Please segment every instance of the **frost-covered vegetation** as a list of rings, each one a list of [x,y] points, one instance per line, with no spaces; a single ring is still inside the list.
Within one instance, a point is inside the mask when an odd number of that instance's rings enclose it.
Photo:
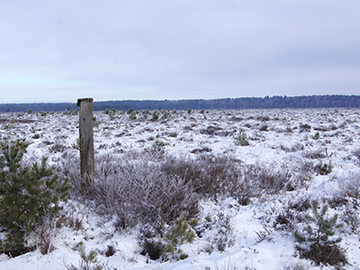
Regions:
[[[109,109],[94,113],[95,180],[85,184],[79,175],[78,116],[76,112],[54,113],[49,112],[6,113],[0,114],[0,130],[2,146],[0,198],[1,214],[1,242],[0,269],[145,269],[359,269],[360,243],[360,109],[289,109],[267,110],[204,110],[118,111]],[[20,193],[36,206],[29,207],[23,199],[22,214],[13,216],[9,194],[13,188],[5,185],[19,176],[22,185]],[[14,168],[6,158],[11,142],[20,154],[12,157],[17,164]],[[40,171],[47,173],[37,186],[34,179],[41,180]],[[8,246],[16,235],[17,246]],[[34,190],[35,186],[44,194],[39,197]],[[35,185],[26,185],[26,178]]]

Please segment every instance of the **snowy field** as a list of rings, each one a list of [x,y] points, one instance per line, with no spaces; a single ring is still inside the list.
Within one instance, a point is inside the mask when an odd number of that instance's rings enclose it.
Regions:
[[[308,203],[314,200],[329,206],[327,217],[339,216],[338,223],[344,225],[335,232],[343,239],[338,245],[344,250],[348,263],[342,269],[360,269],[360,108],[346,109],[294,109],[248,110],[170,111],[153,111],[121,112],[117,111],[95,112],[94,132],[96,175],[105,175],[104,168],[109,168],[115,163],[133,156],[133,169],[137,170],[136,160],[144,159],[148,163],[153,159],[154,167],[167,157],[188,161],[200,162],[200,157],[228,158],[230,166],[238,166],[241,173],[243,189],[236,193],[235,188],[199,198],[198,225],[194,226],[196,237],[192,243],[184,243],[178,246],[188,257],[182,260],[170,259],[151,260],[143,251],[140,235],[145,225],[121,226],[116,211],[100,210],[112,204],[87,201],[77,193],[72,193],[61,214],[63,219],[73,220],[54,227],[52,243],[54,250],[43,256],[38,249],[14,258],[0,254],[0,270],[27,270],[66,269],[73,265],[78,268],[81,260],[77,246],[82,242],[86,253],[96,250],[98,265],[103,265],[103,269],[225,269],[289,270],[312,269],[336,269],[332,266],[316,265],[309,260],[299,258],[296,252],[294,232],[302,230],[306,225],[305,214],[313,215]],[[25,138],[30,144],[24,162],[36,162],[46,155],[49,165],[55,165],[60,175],[78,177],[78,161],[78,115],[61,112],[51,113],[6,113],[0,114],[0,136],[12,140]],[[165,231],[175,224],[166,224],[162,227]],[[202,170],[213,170],[211,164]],[[107,257],[110,246],[114,253]],[[268,179],[268,185],[264,185],[264,178]],[[145,198],[138,197],[139,202]]]

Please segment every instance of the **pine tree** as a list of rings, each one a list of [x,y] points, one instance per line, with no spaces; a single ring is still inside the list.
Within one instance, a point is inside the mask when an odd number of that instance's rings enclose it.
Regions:
[[[191,243],[195,240],[196,235],[191,226],[196,226],[199,220],[195,219],[191,219],[188,224],[187,217],[188,213],[184,212],[179,218],[177,222],[176,226],[172,227],[169,232],[165,234],[165,240],[167,243],[163,248],[162,252],[162,256],[164,260],[169,259],[185,259],[188,255],[183,252],[183,251],[178,247],[184,243]]]
[[[28,144],[22,140],[11,142],[6,140],[0,143],[0,226],[6,230],[7,236],[5,244],[3,248],[8,251],[20,252],[26,244],[26,236],[40,225],[45,215],[54,218],[60,209],[59,202],[66,199],[71,186],[66,179],[59,181],[58,175],[54,173],[55,166],[47,167],[47,158],[42,158],[41,164],[34,163],[31,168],[22,166],[21,162]]]
[[[328,206],[324,205],[319,212],[318,210],[319,206],[317,201],[313,200],[311,206],[313,216],[307,215],[305,218],[308,224],[302,233],[297,230],[294,234],[295,240],[299,243],[296,248],[301,258],[305,258],[313,260],[318,265],[321,263],[325,264],[336,265],[340,263],[342,264],[346,264],[347,260],[344,252],[337,244],[341,242],[341,238],[335,236],[336,232],[335,229],[341,228],[342,224],[337,224],[338,219],[338,215],[328,218],[327,217]]]

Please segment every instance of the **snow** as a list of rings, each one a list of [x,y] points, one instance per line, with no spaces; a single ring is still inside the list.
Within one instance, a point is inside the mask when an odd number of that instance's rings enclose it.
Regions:
[[[204,220],[207,214],[216,219],[219,212],[229,218],[233,230],[232,234],[233,244],[222,252],[215,250],[210,254],[205,251],[210,239],[216,237],[218,227],[204,232],[203,238],[198,238],[191,244],[184,244],[181,248],[190,256],[184,260],[163,262],[150,260],[140,254],[137,239],[138,227],[121,232],[117,231],[114,224],[117,218],[110,219],[96,214],[85,206],[73,201],[68,201],[65,205],[66,213],[82,221],[82,228],[76,231],[65,226],[58,228],[53,241],[55,250],[44,256],[38,250],[13,258],[0,254],[0,269],[16,270],[63,269],[72,264],[79,265],[80,257],[75,247],[79,242],[83,242],[87,253],[91,250],[104,251],[110,244],[116,248],[116,254],[110,257],[98,254],[98,260],[117,269],[255,269],[259,270],[296,269],[333,269],[329,266],[315,266],[309,261],[295,257],[295,243],[293,235],[266,226],[265,218],[270,216],[278,209],[284,208],[289,201],[304,198],[329,198],[341,192],[341,188],[350,178],[360,174],[360,109],[295,109],[261,110],[210,110],[204,113],[193,111],[190,115],[186,111],[170,112],[171,117],[163,120],[153,121],[141,118],[141,113],[137,115],[138,119],[130,120],[128,114],[118,112],[111,118],[102,112],[93,112],[96,119],[94,134],[96,157],[106,154],[121,155],[125,152],[134,150],[138,151],[151,146],[158,140],[165,143],[165,150],[167,155],[196,157],[197,153],[190,153],[195,149],[211,149],[212,154],[223,154],[230,155],[247,164],[261,164],[270,168],[296,170],[305,160],[317,163],[318,159],[307,158],[308,153],[319,153],[324,155],[323,162],[331,161],[334,170],[328,175],[313,175],[307,186],[301,189],[276,195],[270,195],[254,200],[248,205],[241,205],[232,198],[225,198],[216,202],[208,200],[202,202],[199,220]],[[76,146],[78,135],[78,116],[61,113],[48,113],[45,117],[35,113],[29,114],[2,113],[0,118],[12,120],[0,127],[0,137],[12,139],[24,138],[30,143],[26,157],[27,162],[39,161],[42,156],[47,156],[49,164],[57,165],[67,152],[77,154]],[[341,246],[345,249],[349,263],[344,269],[360,269],[360,235],[343,230]],[[234,137],[242,128],[248,136],[249,146],[236,146]],[[221,133],[208,134],[202,131],[211,126],[217,127]],[[268,237],[260,241],[258,234],[266,228],[270,230]],[[342,214],[341,209],[331,209],[332,213]],[[312,127],[303,131],[301,126],[306,124]],[[18,119],[32,120],[27,123],[15,121]],[[58,152],[55,148],[56,144],[62,146]],[[321,138],[313,139],[318,131]],[[360,210],[356,209],[356,214],[360,219]],[[266,125],[267,131],[262,129]]]

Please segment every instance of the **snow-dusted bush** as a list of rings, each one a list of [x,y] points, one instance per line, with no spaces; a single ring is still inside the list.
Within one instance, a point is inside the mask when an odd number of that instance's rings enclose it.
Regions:
[[[305,265],[305,263],[303,262],[296,262],[298,263],[294,263],[284,266],[283,270],[304,270],[309,269],[309,265]]]
[[[308,132],[310,131],[312,127],[308,124],[300,124],[299,129],[301,130],[298,132]]]
[[[359,234],[360,230],[360,218],[357,212],[359,212],[357,210],[359,203],[359,202],[355,200],[351,202],[347,202],[347,204],[345,206],[345,210],[342,212],[341,217],[341,221],[343,221],[346,225],[347,229],[348,227],[350,231],[350,233]]]
[[[168,156],[161,164],[161,169],[165,174],[174,176],[176,175],[184,179],[186,183],[193,181],[193,186],[194,185],[196,186],[195,182],[197,178],[199,178],[203,170],[203,169],[199,160],[199,158],[195,159],[191,159],[188,157],[184,156],[178,157],[172,156]]]
[[[206,217],[204,222],[198,226],[197,230],[199,235],[203,236],[202,234],[207,231],[211,232],[206,237],[207,244],[203,247],[203,251],[204,251],[210,254],[215,250],[222,252],[226,250],[229,247],[233,246],[235,243],[233,232],[234,234],[234,227],[232,223],[232,219],[231,216],[227,215],[222,212],[218,212],[214,217],[208,216]]]
[[[73,188],[70,192],[70,196],[73,197],[78,198],[78,199],[86,197],[86,194],[89,194],[89,189],[84,189],[85,182],[83,180],[80,171],[80,159],[79,155],[76,155],[72,153],[66,152],[65,152],[62,157],[64,157],[60,160],[59,165],[57,172],[63,177],[68,177],[70,180],[71,185],[72,183]]]
[[[182,178],[187,182],[191,182],[195,192],[199,194],[204,198],[208,198],[217,200],[221,197],[230,195],[233,181],[234,183],[242,173],[242,167],[239,161],[227,155],[216,155],[203,153],[199,155],[194,159],[187,157],[182,157],[178,158],[174,157],[167,157],[164,161],[161,166],[162,169],[167,175],[178,176]]]
[[[285,168],[277,170],[273,169],[271,166],[267,166],[263,164],[257,164],[253,165],[244,165],[240,166],[240,169],[230,183],[229,189],[230,193],[240,204],[245,205],[249,204],[252,198],[258,198],[264,195],[271,194],[277,194],[284,191],[297,189],[303,185],[302,181],[297,176],[295,177],[289,170]]]
[[[45,255],[46,254],[54,250],[55,248],[53,244],[53,239],[56,237],[57,233],[56,229],[57,219],[56,219],[48,212],[41,218],[41,222],[38,223],[36,227],[35,226],[29,237],[30,242],[34,243],[40,250],[41,254]]]
[[[188,212],[192,218],[198,213],[199,196],[194,191],[192,183],[176,175],[168,176],[160,168],[159,164],[154,160],[154,156],[144,153],[140,159],[134,160],[127,156],[123,156],[117,159],[113,157],[105,158],[104,156],[98,164],[96,170],[96,178],[93,184],[89,188],[91,191],[89,198],[94,200],[94,202],[109,214],[116,214],[119,219],[119,226],[123,228],[130,227],[140,223],[148,223],[161,233],[165,223],[170,223],[178,218],[182,212]]]
[[[60,143],[55,143],[57,144],[53,144],[49,149],[50,153],[55,153],[60,152],[58,153],[63,153],[67,147],[64,145]]]
[[[105,155],[97,157],[96,178],[93,184],[84,191],[80,175],[73,172],[76,168],[70,169],[71,165],[64,168],[73,180],[74,193],[79,194],[95,201],[108,213],[118,214],[120,227],[134,226],[139,223],[149,222],[159,230],[162,230],[163,225],[176,219],[183,211],[187,211],[193,218],[199,210],[198,205],[200,197],[217,200],[231,195],[242,205],[248,204],[253,197],[259,197],[265,194],[276,194],[282,191],[291,190],[301,186],[288,170],[284,169],[276,171],[267,166],[259,164],[255,165],[246,165],[227,155],[200,154],[195,158],[152,155],[149,151],[137,154],[129,153],[121,156]],[[75,158],[70,156],[69,160]]]
[[[217,200],[220,196],[227,196],[231,194],[229,189],[232,182],[237,178],[240,173],[240,166],[239,162],[232,158],[226,155],[213,155],[205,154],[200,156],[197,160],[198,164],[201,169],[201,173],[198,178],[193,180],[196,192],[201,193],[204,197]]]
[[[289,208],[288,206],[286,209],[282,210],[280,210],[278,214],[276,216],[273,223],[273,227],[277,230],[281,230],[289,232],[293,231],[296,225],[296,220],[298,216],[297,215],[297,211]]]
[[[360,200],[360,174],[353,174],[349,176],[349,178],[344,181],[340,187],[340,196],[345,197],[351,197]]]
[[[354,154],[357,159],[358,157],[359,162],[360,160],[360,149],[358,149],[354,151],[353,154]]]

